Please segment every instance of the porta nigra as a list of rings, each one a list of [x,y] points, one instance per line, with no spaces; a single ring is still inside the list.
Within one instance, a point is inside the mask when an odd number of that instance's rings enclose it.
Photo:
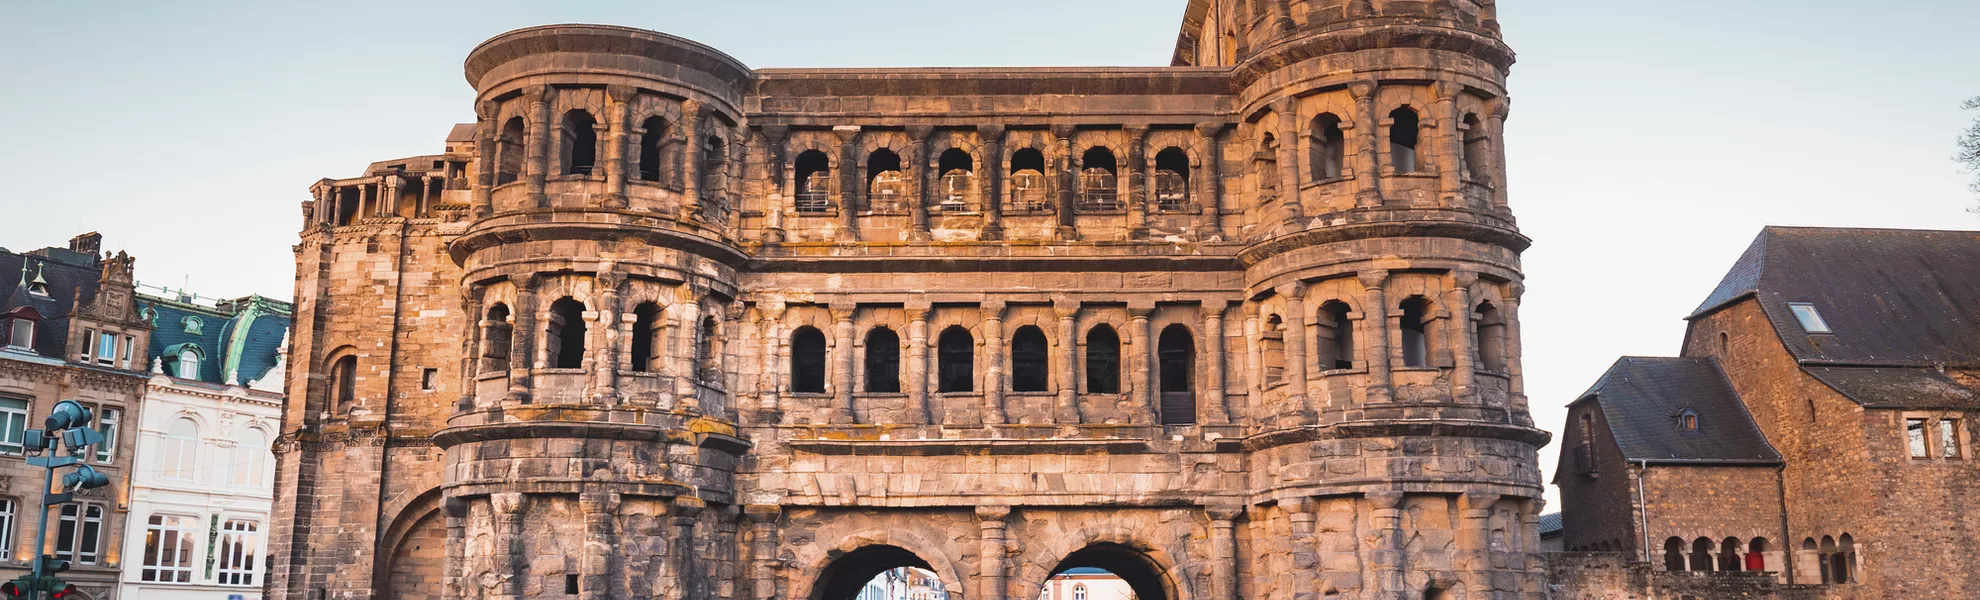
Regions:
[[[602,25],[554,25],[506,32],[474,48],[464,64],[477,122],[454,126],[441,153],[375,162],[356,177],[317,181],[301,212],[289,394],[282,437],[269,592],[272,599],[848,599],[875,573],[905,565],[936,572],[954,599],[1030,600],[1053,573],[1098,566],[1126,578],[1141,600],[1532,599],[1546,595],[1536,530],[1542,487],[1535,453],[1550,437],[1531,422],[1520,363],[1521,252],[1528,246],[1509,209],[1502,144],[1512,52],[1502,41],[1492,0],[1191,0],[1170,68],[754,69],[710,47],[654,31]]]

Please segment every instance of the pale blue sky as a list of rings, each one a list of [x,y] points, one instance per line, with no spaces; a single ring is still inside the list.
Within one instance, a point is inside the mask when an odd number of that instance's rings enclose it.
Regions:
[[[13,119],[0,134],[0,246],[21,250],[62,243],[75,232],[101,230],[109,247],[133,252],[143,281],[177,286],[185,277],[204,296],[291,295],[293,245],[307,188],[317,178],[354,176],[369,161],[436,152],[450,124],[471,119],[471,94],[460,64],[474,44],[510,28],[557,22],[602,22],[657,29],[703,41],[757,67],[1080,65],[1161,65],[1170,55],[1184,0],[792,1],[629,0],[612,2],[79,2],[0,0],[0,112]],[[1506,36],[1521,56],[1512,79],[1514,106],[1508,134],[1512,203],[1535,247],[1527,253],[1526,366],[1537,419],[1557,429],[1562,407],[1620,354],[1667,355],[1676,352],[1686,315],[1764,224],[1973,229],[1980,221],[1951,156],[1955,137],[1969,118],[1957,105],[1980,92],[1980,3],[1969,0],[1654,0],[1500,0]],[[1554,448],[1541,459],[1552,470]]]

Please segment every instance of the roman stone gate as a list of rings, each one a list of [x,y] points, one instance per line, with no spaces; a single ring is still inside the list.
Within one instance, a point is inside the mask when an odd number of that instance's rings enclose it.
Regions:
[[[1511,52],[1501,41],[1490,0],[1190,1],[1171,68],[752,69],[710,47],[657,32],[599,25],[556,25],[507,32],[476,47],[465,63],[478,121],[454,127],[443,153],[373,163],[358,177],[318,181],[303,208],[291,374],[268,595],[275,599],[584,598],[849,600],[877,572],[908,565],[936,572],[953,599],[1030,600],[1053,573],[1090,566],[1123,576],[1144,600],[1540,598],[1538,449],[1549,437],[1530,423],[1520,366],[1521,237],[1508,207],[1501,146]]]

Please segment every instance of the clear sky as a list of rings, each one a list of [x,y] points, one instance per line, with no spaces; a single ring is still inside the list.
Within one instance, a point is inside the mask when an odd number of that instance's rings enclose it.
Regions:
[[[757,67],[1112,65],[1166,65],[1185,0],[797,1],[771,0],[175,2],[6,0],[0,6],[0,165],[0,246],[21,250],[61,244],[75,232],[101,231],[107,247],[133,253],[141,281],[177,287],[184,282],[206,297],[290,296],[299,205],[318,178],[355,176],[370,161],[438,152],[450,124],[472,120],[472,95],[460,67],[473,45],[507,29],[555,22],[601,22],[656,29],[703,41]],[[1506,36],[1521,57],[1512,77],[1513,111],[1508,128],[1511,195],[1523,229],[1536,243],[1526,255],[1525,364],[1537,420],[1556,430],[1570,401],[1619,355],[1669,355],[1677,351],[1683,322],[1763,224],[1975,229],[1980,219],[1964,210],[1975,203],[1950,155],[1969,114],[1957,109],[1961,99],[1980,94],[1980,53],[1973,42],[1980,4],[1971,0],[1659,0],[1655,1],[1499,0]],[[1551,473],[1557,448],[1549,447],[1540,461]]]

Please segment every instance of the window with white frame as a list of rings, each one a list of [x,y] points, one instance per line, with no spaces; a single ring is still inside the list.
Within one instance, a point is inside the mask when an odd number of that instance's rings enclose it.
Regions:
[[[252,586],[256,584],[258,550],[260,545],[259,522],[251,519],[229,519],[223,524],[219,544],[219,567],[218,584],[225,585]]]
[[[1926,427],[1927,419],[1921,418],[1907,418],[1905,422],[1907,443],[1910,457],[1917,459],[1929,458]]]
[[[100,365],[106,366],[113,365],[117,356],[117,337],[114,333],[105,331],[99,334],[96,355],[96,362]]]
[[[178,359],[176,376],[183,379],[199,379],[199,374],[201,357],[199,352],[196,348],[188,347],[180,352]]]
[[[200,441],[199,427],[191,418],[180,417],[172,421],[168,428],[160,461],[160,472],[164,477],[172,479],[189,480],[193,478],[195,472]]]
[[[188,583],[192,582],[194,546],[198,535],[198,518],[189,516],[154,514],[148,518],[140,579],[145,582]]]
[[[1790,310],[1806,333],[1817,334],[1826,334],[1833,332],[1816,307],[1809,303],[1788,303]]]
[[[233,458],[231,462],[231,480],[234,485],[245,487],[260,487],[266,484],[266,472],[270,451],[268,438],[261,429],[250,427],[245,429],[233,449]]]
[[[99,559],[104,509],[101,505],[91,503],[63,504],[58,522],[56,546],[56,556],[68,558],[79,564],[96,565]]]
[[[0,498],[0,555],[11,555],[14,548],[15,530],[18,513],[18,503],[13,498]]]
[[[30,404],[26,399],[0,397],[0,453],[19,454],[23,452],[25,432],[27,425]]]
[[[81,339],[81,348],[77,358],[79,362],[86,363],[90,361],[95,348],[98,334],[97,330],[93,329],[85,329]]]
[[[120,425],[121,410],[114,407],[104,406],[96,409],[96,430],[103,435],[104,441],[96,446],[93,451],[93,458],[96,462],[105,463],[113,462],[116,455],[118,440],[118,429]]]
[[[34,346],[33,342],[35,334],[35,320],[19,317],[14,317],[10,325],[10,334],[8,346],[15,348],[32,350]]]

